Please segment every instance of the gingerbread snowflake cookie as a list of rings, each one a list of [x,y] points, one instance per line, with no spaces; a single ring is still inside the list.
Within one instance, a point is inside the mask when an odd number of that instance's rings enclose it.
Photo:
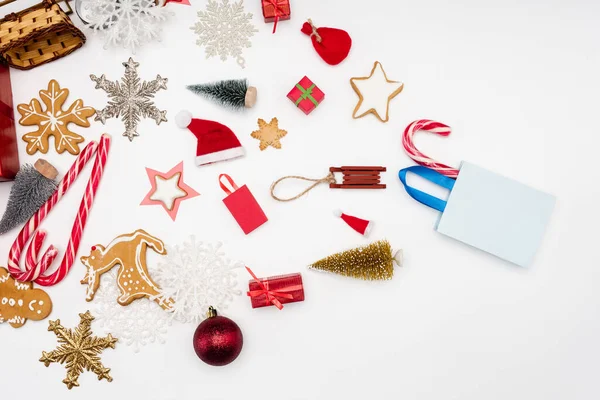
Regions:
[[[37,131],[26,133],[22,138],[27,143],[26,152],[31,155],[39,151],[45,154],[49,149],[49,136],[54,137],[56,151],[60,154],[66,151],[76,156],[80,151],[79,144],[85,140],[82,136],[69,130],[68,126],[72,123],[79,126],[86,127],[90,126],[89,118],[95,114],[95,109],[84,105],[81,99],[76,100],[67,110],[63,110],[63,106],[69,94],[69,89],[62,89],[56,80],[50,80],[47,90],[40,90],[39,95],[45,109],[37,99],[32,99],[29,104],[19,104],[17,109],[21,115],[20,124],[24,126],[38,125]]]
[[[8,323],[14,328],[18,328],[24,325],[28,319],[35,320],[43,320],[49,315],[52,309],[52,303],[50,298],[44,290],[36,288],[34,290],[32,282],[24,283],[19,282],[12,278],[7,269],[0,267],[0,323]]]
[[[277,118],[272,118],[268,124],[265,120],[259,118],[257,122],[260,129],[251,133],[251,137],[259,140],[260,142],[259,147],[261,151],[266,149],[269,145],[277,149],[281,149],[280,139],[287,135],[287,130],[279,129],[278,120]]]

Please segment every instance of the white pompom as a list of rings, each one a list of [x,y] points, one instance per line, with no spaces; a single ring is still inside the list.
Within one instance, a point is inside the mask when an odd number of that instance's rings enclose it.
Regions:
[[[342,213],[343,212],[339,209],[337,209],[333,210],[333,212],[334,216],[339,217],[341,217]]]
[[[191,122],[192,120],[192,115],[189,111],[185,110],[181,110],[175,117],[175,121],[177,126],[181,128],[187,128]]]

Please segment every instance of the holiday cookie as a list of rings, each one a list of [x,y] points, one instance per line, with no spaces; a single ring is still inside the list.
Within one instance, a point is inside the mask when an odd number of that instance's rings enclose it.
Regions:
[[[170,311],[173,305],[173,300],[165,296],[160,288],[152,279],[149,274],[146,262],[146,249],[149,247],[161,255],[166,254],[166,250],[162,241],[140,229],[134,232],[118,236],[106,247],[100,245],[92,246],[89,256],[81,256],[81,262],[87,267],[87,273],[80,283],[87,284],[86,300],[91,301],[99,287],[101,275],[111,270],[115,265],[119,265],[117,280],[120,296],[116,301],[121,305],[125,306],[137,299],[146,297],[154,301],[164,309]]]
[[[40,90],[39,96],[45,106],[45,110],[37,99],[32,99],[29,104],[19,104],[17,109],[21,115],[20,124],[24,126],[38,125],[38,130],[26,134],[21,138],[27,143],[26,152],[32,155],[38,151],[45,154],[49,149],[49,136],[54,137],[56,151],[61,155],[65,150],[74,155],[80,154],[79,144],[85,139],[80,135],[70,131],[67,126],[71,123],[84,127],[90,127],[89,118],[95,114],[95,109],[84,105],[81,99],[76,100],[65,112],[62,108],[69,94],[69,89],[61,89],[59,83],[55,80],[50,80],[47,90]]]
[[[389,119],[389,102],[403,90],[404,84],[401,82],[389,80],[380,62],[376,61],[369,77],[355,77],[350,79],[351,86],[358,95],[359,100],[353,112],[353,118],[358,119],[370,113],[374,114],[381,122],[387,122]]]
[[[49,315],[52,309],[52,303],[50,298],[44,290],[36,288],[34,290],[32,282],[24,283],[19,282],[12,278],[7,269],[0,267],[0,323],[8,322],[12,327],[17,328],[23,326],[28,319],[35,320],[43,320]]]
[[[169,215],[173,221],[175,221],[179,207],[182,201],[199,196],[199,193],[184,183],[183,170],[183,162],[181,162],[165,174],[149,168],[145,168],[152,187],[140,205],[161,205]]]
[[[260,142],[259,147],[261,151],[266,149],[269,145],[277,149],[281,149],[280,139],[287,135],[287,131],[278,128],[278,119],[273,117],[269,123],[264,120],[259,118],[257,122],[260,129],[251,133],[251,137],[259,140]]]

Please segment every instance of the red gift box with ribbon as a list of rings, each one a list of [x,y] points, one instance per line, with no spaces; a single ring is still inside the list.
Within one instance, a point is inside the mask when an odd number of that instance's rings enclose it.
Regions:
[[[19,163],[13,107],[12,92],[11,86],[10,75],[8,67],[0,63],[0,157],[0,181],[13,180],[19,169]]]
[[[287,97],[299,108],[307,115],[311,113],[324,99],[325,95],[309,78],[305,76],[295,86],[288,94]]]
[[[252,308],[258,308],[273,305],[281,310],[284,304],[303,301],[305,299],[302,278],[300,273],[297,273],[258,279],[251,269],[246,267],[247,271],[252,275],[253,279],[249,281],[249,290],[247,294],[251,299]]]
[[[282,20],[289,20],[291,17],[291,11],[290,7],[289,0],[262,0],[262,6],[263,14],[265,22],[274,22],[273,33],[275,33],[278,22]]]
[[[263,224],[268,220],[264,212],[246,185],[239,187],[228,174],[222,174],[218,177],[221,188],[229,195],[223,201],[226,206],[246,235],[250,233]],[[223,183],[222,178],[225,178],[233,190]]]

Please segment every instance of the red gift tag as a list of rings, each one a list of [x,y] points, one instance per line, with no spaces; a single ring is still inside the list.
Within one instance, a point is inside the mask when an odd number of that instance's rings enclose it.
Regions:
[[[238,187],[230,176],[226,174],[222,174],[218,177],[221,188],[229,195],[222,200],[246,235],[250,233],[260,226],[265,223],[268,219],[260,206],[246,185]],[[220,180],[224,177],[234,190],[231,190]]]

